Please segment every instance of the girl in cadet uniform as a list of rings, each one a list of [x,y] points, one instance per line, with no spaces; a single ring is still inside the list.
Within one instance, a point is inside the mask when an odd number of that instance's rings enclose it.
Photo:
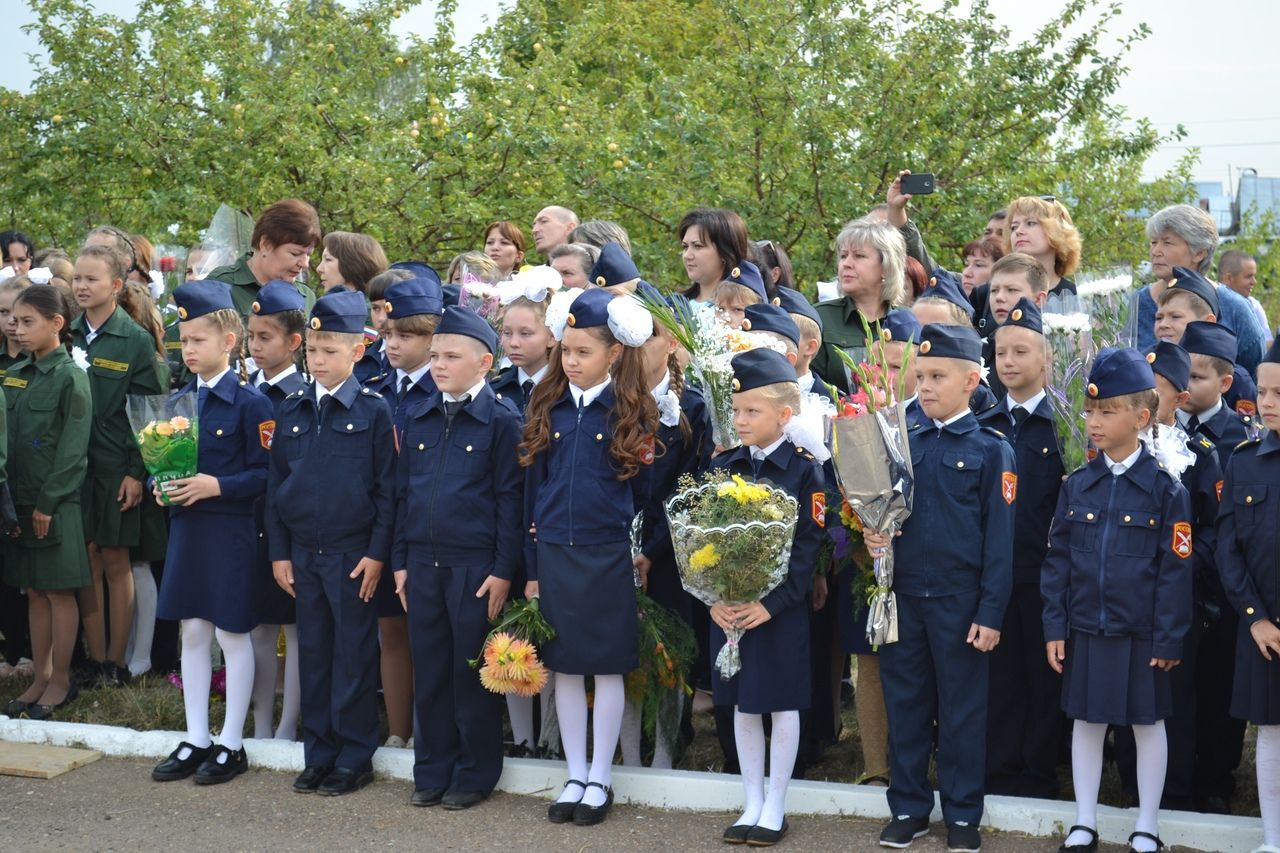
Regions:
[[[159,618],[182,621],[182,677],[188,736],[151,774],[155,781],[181,780],[194,774],[197,784],[214,784],[228,781],[249,767],[241,738],[252,689],[254,663],[250,632],[257,625],[254,604],[258,536],[254,518],[255,501],[265,493],[269,448],[275,425],[270,401],[230,367],[233,353],[242,373],[244,369],[241,346],[244,328],[227,283],[205,279],[180,285],[173,294],[179,315],[184,364],[195,376],[178,394],[196,393],[199,430],[198,474],[166,483],[164,494],[170,502],[170,540],[158,606]],[[212,643],[215,635],[224,654],[226,681],[225,717],[218,746],[212,743],[208,722]]]
[[[548,325],[561,344],[545,380],[537,385],[528,407],[521,461],[527,468],[525,514],[530,537],[526,550],[527,596],[541,596],[543,612],[558,634],[544,649],[547,666],[555,673],[555,703],[570,779],[548,813],[550,822],[589,825],[603,821],[612,803],[611,770],[625,705],[624,674],[638,667],[638,624],[630,541],[631,521],[650,499],[657,408],[645,377],[641,346],[652,336],[652,318],[634,299],[616,299],[603,288],[572,292],[549,308]],[[587,761],[587,703],[584,679],[594,675],[594,744],[589,773]]]
[[[295,739],[301,699],[295,600],[275,582],[265,538],[264,501],[258,500],[255,510],[258,527],[258,555],[255,602],[258,626],[251,632],[255,662],[253,694],[255,738]],[[277,279],[265,285],[252,305],[248,321],[248,350],[258,368],[250,378],[250,384],[267,396],[277,415],[284,398],[302,389],[309,380],[297,367],[307,323],[305,300],[292,284]],[[281,719],[278,727],[273,728],[274,705],[278,672],[277,641],[282,630],[285,636],[286,648]]]
[[[70,679],[70,663],[79,624],[75,590],[90,582],[79,500],[85,476],[92,415],[88,377],[69,355],[71,311],[61,291],[50,287],[33,287],[19,292],[13,306],[17,338],[28,355],[8,368],[4,380],[7,409],[7,475],[20,526],[19,536],[6,543],[4,558],[5,582],[26,591],[35,670],[33,684],[8,705],[7,715],[27,714],[33,719],[45,719],[75,698],[77,691]]]
[[[155,339],[131,319],[119,302],[125,283],[127,259],[109,247],[94,245],[84,247],[76,260],[72,288],[75,300],[84,313],[72,323],[73,343],[86,353],[94,414],[84,491],[81,502],[93,582],[78,593],[90,664],[98,669],[97,682],[110,687],[127,683],[131,679],[126,651],[134,616],[134,577],[129,550],[141,544],[145,467],[133,438],[126,407],[128,395],[161,395],[168,381],[167,368],[158,357]],[[110,634],[108,638],[105,617],[109,607]]]

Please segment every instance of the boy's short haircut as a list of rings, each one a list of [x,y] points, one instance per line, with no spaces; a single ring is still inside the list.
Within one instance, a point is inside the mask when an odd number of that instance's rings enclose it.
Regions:
[[[717,305],[723,302],[735,306],[745,307],[749,305],[761,304],[762,300],[758,294],[749,287],[729,281],[722,281],[717,286],[715,293],[715,301]]]
[[[1034,293],[1047,293],[1049,289],[1048,277],[1044,269],[1036,259],[1029,255],[1015,252],[999,258],[991,268],[990,277],[994,278],[997,274],[1020,274],[1025,276],[1026,280]]]
[[[823,341],[822,331],[820,326],[811,318],[802,314],[792,313],[788,314],[796,324],[800,332],[801,342],[813,340],[817,341],[820,346]]]
[[[1154,389],[1146,389],[1113,397],[1096,399],[1086,396],[1084,402],[1084,411],[1101,410],[1113,410],[1125,408],[1130,408],[1136,411],[1145,408],[1151,412],[1153,418],[1159,407],[1159,399],[1158,392]]]
[[[946,299],[939,297],[926,296],[916,300],[914,305],[934,305],[946,308],[951,318],[947,325],[966,326],[972,327],[973,323],[971,319],[962,307]]]
[[[417,314],[404,317],[392,318],[387,318],[387,328],[401,334],[406,334],[424,336],[429,336],[433,335],[441,320],[441,315],[429,314]]]
[[[1202,319],[1213,313],[1211,306],[1201,297],[1187,290],[1179,289],[1166,289],[1156,300],[1158,307],[1164,307],[1170,302],[1177,298],[1185,299],[1189,311],[1198,319]]]
[[[762,392],[765,399],[779,408],[788,406],[792,408],[793,414],[799,411],[801,400],[798,382],[780,382],[772,384],[761,386],[754,390]]]
[[[767,336],[771,340],[775,340],[781,342],[786,348],[787,355],[794,355],[799,356],[799,349],[797,343],[781,333],[770,331],[763,331],[753,333]]]
[[[1216,373],[1218,377],[1222,377],[1232,375],[1234,371],[1234,363],[1216,356],[1200,353],[1189,353],[1193,367],[1198,366],[1207,366]]]
[[[310,330],[307,335],[307,339],[318,344],[323,341],[331,341],[340,344],[347,345],[366,344],[364,334],[343,332],[316,330]]]
[[[367,297],[370,302],[384,300],[386,290],[392,283],[409,280],[416,277],[412,271],[399,268],[392,268],[379,273],[368,281]]]

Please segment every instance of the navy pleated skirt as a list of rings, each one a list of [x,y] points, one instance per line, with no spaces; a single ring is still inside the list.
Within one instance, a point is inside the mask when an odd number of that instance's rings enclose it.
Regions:
[[[1280,658],[1273,653],[1272,660],[1268,661],[1262,656],[1246,624],[1241,620],[1238,629],[1232,701],[1230,712],[1233,717],[1245,720],[1256,725],[1280,725]]]
[[[257,531],[254,517],[250,515],[197,511],[186,511],[172,514],[166,563],[157,603],[157,617],[168,620],[203,619],[230,633],[248,633],[258,624],[254,600],[258,590],[258,570]]]
[[[1171,716],[1173,708],[1170,674],[1151,666],[1152,641],[1143,638],[1099,636],[1073,631],[1067,641],[1064,668],[1062,708],[1069,718],[1086,722],[1115,725],[1149,725]]]
[[[633,565],[629,543],[623,541],[598,545],[561,545],[539,542],[537,546],[537,562],[541,611],[558,634],[542,651],[543,660],[553,672],[586,675],[625,674],[639,667],[638,624]]]
[[[724,681],[714,662],[726,642],[726,635],[712,620],[710,624],[710,659],[713,700],[717,706],[736,706],[742,713],[757,714],[809,709],[811,702],[810,613],[807,598],[799,604],[784,610],[759,627],[746,631],[739,644],[742,669],[732,678]]]

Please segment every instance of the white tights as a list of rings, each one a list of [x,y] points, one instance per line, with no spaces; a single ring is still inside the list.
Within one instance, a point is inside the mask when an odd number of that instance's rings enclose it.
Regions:
[[[562,742],[570,779],[597,783],[607,788],[611,783],[611,768],[618,742],[625,704],[625,688],[623,675],[594,675],[593,736],[592,760],[588,769],[587,760],[587,742],[588,714],[584,676],[555,673],[555,701]],[[580,801],[589,806],[601,806],[606,800],[606,792],[599,787],[580,788],[576,785],[567,785],[559,801]]]
[[[300,707],[299,656],[296,625],[260,625],[251,632],[255,666],[252,692],[254,716],[254,737],[264,739],[276,738],[287,740],[295,740]],[[283,629],[286,640],[282,711],[279,727],[273,730],[274,699],[278,670],[277,644],[278,632]]]
[[[1167,741],[1163,720],[1153,725],[1132,725],[1136,746],[1139,813],[1135,827],[1137,831],[1158,835],[1158,814],[1164,786],[1167,763]],[[1103,764],[1103,746],[1108,725],[1076,720],[1074,724],[1072,740],[1072,770],[1077,809],[1076,825],[1096,829],[1098,796]],[[1065,841],[1066,846],[1089,844],[1091,838],[1087,833],[1077,831],[1070,834]],[[1157,850],[1155,843],[1139,836],[1132,841],[1133,848],[1141,853]]]
[[[151,654],[156,620],[157,598],[157,587],[148,562],[134,562],[131,566],[135,593],[135,608],[126,655],[129,671],[134,676],[139,676],[151,670]]]
[[[1260,808],[1263,826],[1264,844],[1280,847],[1280,725],[1258,726],[1257,748],[1255,757]]]
[[[766,829],[777,830],[781,829],[785,814],[785,798],[799,748],[800,717],[798,711],[772,712],[770,770],[769,789],[766,797],[764,786],[766,746],[762,715],[744,713],[734,708],[734,725],[737,751],[746,798],[744,811],[735,825],[759,826]]]
[[[182,620],[182,643],[181,666],[187,727],[187,742],[198,748],[211,746],[208,710],[212,671],[212,645],[215,635],[223,653],[226,678],[226,705],[224,723],[220,736],[220,744],[233,751],[240,749],[243,744],[242,734],[252,691],[254,660],[250,635],[246,633],[230,633],[217,628],[209,621],[198,619]],[[180,758],[186,758],[189,753],[184,750]]]

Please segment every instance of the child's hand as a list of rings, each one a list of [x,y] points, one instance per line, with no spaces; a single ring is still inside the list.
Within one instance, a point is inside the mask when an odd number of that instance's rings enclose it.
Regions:
[[[1063,662],[1065,659],[1065,641],[1050,641],[1046,643],[1047,660],[1049,665],[1055,673],[1061,674],[1063,671]]]
[[[981,652],[990,652],[999,644],[1001,634],[999,630],[972,623],[970,628],[966,642],[973,645],[975,649]]]
[[[749,630],[760,626],[767,622],[771,619],[771,615],[765,606],[760,601],[733,608],[736,626],[744,630]]]
[[[207,474],[199,473],[191,477],[173,480],[168,483],[169,488],[167,495],[172,504],[180,506],[190,506],[201,500],[221,496],[221,487],[217,478]]]
[[[143,494],[142,482],[132,477],[127,475],[122,480],[118,492],[117,498],[121,512],[127,512],[140,504]]]
[[[272,561],[272,567],[273,575],[278,585],[291,596],[296,598],[296,592],[294,588],[294,581],[292,563],[288,560],[282,561]]]
[[[48,534],[51,525],[52,517],[43,513],[38,510],[33,510],[32,515],[32,532],[36,539],[44,539]]]
[[[1267,661],[1273,660],[1273,653],[1280,656],[1280,629],[1270,619],[1259,619],[1250,626],[1250,632],[1260,652]]]
[[[1157,668],[1165,672],[1168,672],[1180,664],[1180,660],[1175,660],[1156,658],[1152,658],[1150,662],[1150,666]]]
[[[827,600],[829,593],[828,582],[825,575],[815,575],[814,580],[814,587],[812,599],[812,608],[815,612],[821,610],[824,606]]]
[[[726,633],[738,627],[735,622],[735,614],[734,609],[722,602],[718,602],[710,607],[710,615],[714,623],[720,627]]]
[[[164,493],[160,483],[157,481],[152,481],[152,493],[158,506],[165,507],[169,506],[164,502]]]
[[[407,614],[407,595],[406,591],[407,575],[407,570],[402,569],[393,571],[393,575],[395,586],[395,592],[399,598],[403,608]]]
[[[368,557],[363,557],[349,576],[353,579],[363,576],[360,589],[358,594],[361,600],[367,603],[372,599],[383,567],[383,563]]]
[[[489,575],[475,594],[475,598],[489,597],[487,612],[489,621],[495,620],[502,611],[510,590],[511,582]]]
[[[864,543],[870,555],[874,558],[878,558],[884,556],[891,543],[891,537],[884,533],[868,529],[864,529],[863,533]]]
[[[534,599],[539,597],[539,586],[538,581],[527,581],[524,592],[526,599]]]
[[[638,574],[640,583],[643,590],[647,591],[648,576],[652,566],[652,561],[641,553],[633,558],[633,564]]]

